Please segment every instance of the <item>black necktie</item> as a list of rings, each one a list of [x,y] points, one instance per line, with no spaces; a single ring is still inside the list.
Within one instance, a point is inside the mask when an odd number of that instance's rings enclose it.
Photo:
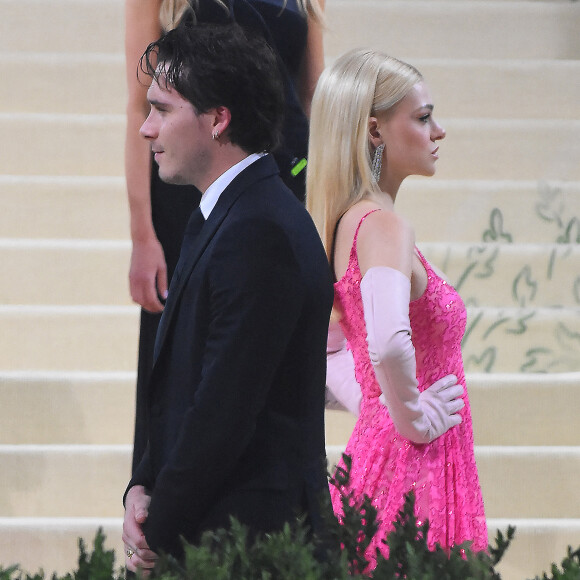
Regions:
[[[189,219],[185,230],[181,248],[180,255],[173,278],[177,281],[179,281],[184,262],[194,246],[195,241],[205,222],[205,219],[201,211],[200,207],[197,207],[192,213]]]

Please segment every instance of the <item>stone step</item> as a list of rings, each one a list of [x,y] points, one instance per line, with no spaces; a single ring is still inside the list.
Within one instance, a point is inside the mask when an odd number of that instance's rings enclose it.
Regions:
[[[524,3],[534,2],[551,3],[551,4],[556,3],[565,3],[570,1],[571,0],[488,0],[488,2],[506,2],[515,3],[519,2]],[[462,2],[466,0],[456,0]],[[573,0],[571,1],[576,1],[577,0]]]
[[[371,44],[401,57],[470,58],[551,58],[562,59],[577,58],[580,54],[580,41],[576,33],[580,24],[580,15],[574,3],[546,2],[503,2],[431,0],[387,0],[328,0],[326,9],[328,28],[325,45],[327,54],[332,56],[353,47]],[[117,0],[82,1],[68,0],[1,0],[0,11],[4,16],[0,25],[0,52],[121,52],[123,44],[123,5]],[[535,42],[528,42],[532,33]],[[368,38],[372,29],[373,39]]]
[[[487,517],[517,518],[521,517],[550,518],[580,518],[580,499],[575,491],[580,473],[580,446],[572,447],[550,447],[546,446],[524,447],[489,446],[476,448],[476,457]]]
[[[447,278],[456,288],[467,305],[481,306],[544,307],[575,307],[580,305],[580,244],[529,244],[491,243],[469,244],[426,243],[420,245],[420,249],[429,261],[445,273]],[[0,238],[0,258],[5,274],[11,283],[0,290],[0,304],[23,304],[84,305],[93,304],[130,305],[127,277],[131,247],[129,241],[97,240]]]
[[[475,454],[487,518],[580,518],[580,502],[575,491],[577,479],[580,474],[580,447],[504,447],[500,446],[482,447],[475,446]],[[344,451],[344,446],[327,446],[328,462],[329,466],[335,466]]]
[[[3,331],[0,337],[0,370],[47,370],[132,371],[136,368],[139,310],[137,306],[0,306],[0,325]]]
[[[93,444],[101,445],[122,444],[132,444],[133,436],[136,372],[81,372],[15,371],[0,373],[0,443],[5,444]]]
[[[124,135],[125,119],[124,115],[64,115],[42,114],[20,114],[0,113],[0,125],[11,145],[0,161],[0,173],[16,175],[124,176]]]
[[[580,308],[515,308],[467,307],[468,318],[466,331],[462,344],[465,369],[471,372],[530,372],[535,373],[580,371]]]
[[[126,89],[124,56],[121,52],[113,54],[109,53],[52,53],[42,52],[36,53],[17,52],[4,54],[0,68],[0,74],[17,82],[12,82],[7,86],[0,87],[0,100],[3,113],[27,113],[124,114],[126,105]]]
[[[404,182],[397,198],[397,210],[408,217],[414,225],[419,246],[426,242],[478,242],[551,243],[580,243],[580,182],[537,181],[449,180],[410,178]]]
[[[132,440],[132,422],[128,412],[133,410],[135,374],[130,372],[120,373],[77,373],[19,372],[0,373],[0,390],[2,402],[0,428],[0,442],[7,444],[129,444]],[[472,408],[476,444],[484,445],[579,445],[580,441],[576,423],[576,409],[579,396],[579,374],[468,374],[468,386]],[[331,444],[346,444],[356,419],[346,412],[326,411],[327,441]],[[518,416],[518,430],[513,430],[513,416]],[[58,414],[46,414],[46,408],[59,410]],[[100,409],[98,418],[94,413],[95,407]],[[101,421],[103,416],[108,418],[106,422]]]
[[[118,518],[0,518],[0,563],[5,566],[19,562],[24,571],[35,572],[42,568],[48,573],[56,572],[62,575],[77,568],[78,550],[78,538],[82,536],[88,548],[92,548],[92,542],[99,527],[103,529],[107,539],[105,547],[116,551],[116,566],[122,565],[122,541],[121,536],[122,520]],[[541,575],[543,571],[549,572],[552,562],[560,562],[564,556],[568,545],[580,546],[580,519],[499,519],[489,518],[488,522],[490,542],[500,529],[505,535],[508,525],[516,525],[516,537],[498,568],[503,580],[521,580]]]
[[[580,406],[580,373],[527,374],[511,373],[468,373],[466,377],[472,415],[475,444],[481,446],[528,446],[533,445],[564,446],[580,446],[580,431],[577,424],[577,411]],[[356,419],[352,414],[341,411],[326,411],[327,445],[345,446],[352,432]],[[14,408],[9,414],[18,418],[18,409]],[[23,438],[18,442],[28,442]]]
[[[580,519],[493,519],[488,519],[488,534],[491,543],[499,530],[505,535],[509,525],[516,526],[516,535],[511,545],[497,568],[501,575],[502,580],[521,580],[528,578],[542,577],[543,573],[552,574],[551,565],[555,562],[561,568],[560,564],[567,553],[567,549],[569,545],[576,549],[580,546]]]
[[[415,226],[420,247],[426,242],[459,242],[508,241],[522,243],[580,243],[580,182],[507,181],[495,180],[452,180],[411,178],[404,183],[397,199],[397,209],[408,217]],[[128,214],[124,181],[123,177],[67,176],[32,176],[0,175],[0,231],[5,238],[33,238],[128,239]],[[417,208],[426,208],[418,213]]]
[[[491,175],[496,179],[580,180],[580,166],[571,152],[580,149],[580,121],[547,120],[441,119],[447,130],[447,138],[442,144],[436,179],[488,179]],[[123,115],[79,115],[11,114],[0,114],[0,129],[11,146],[0,159],[0,173],[30,175],[94,175],[123,176],[123,151],[125,119]],[[543,148],[537,146],[537,135],[542,135]]]
[[[50,578],[53,572],[63,575],[77,569],[79,553],[78,539],[83,538],[87,550],[92,552],[94,539],[98,529],[101,527],[106,537],[105,548],[115,551],[115,568],[121,567],[124,563],[122,536],[122,518],[70,518],[10,517],[0,519],[0,565],[6,567],[19,563],[22,570],[31,574],[43,569],[46,574],[45,578]]]
[[[580,106],[575,88],[580,84],[580,60],[490,60],[430,59],[419,58],[411,61],[425,76],[435,100],[437,116],[449,118],[551,118],[567,119],[580,117]],[[19,80],[0,87],[0,100],[4,113],[124,114],[126,105],[125,73],[123,54],[90,53],[84,54],[56,53],[10,53],[4,55],[0,67],[0,76]],[[538,77],[543,79],[543,91],[536,91]],[[88,66],[92,75],[85,75]],[[56,77],[63,82],[54,83]],[[103,92],[103,82],[108,86]]]
[[[135,372],[87,372],[1,371],[0,376],[0,444],[131,444],[133,436]],[[548,445],[553,446],[580,445],[580,432],[577,427],[577,410],[580,404],[580,373],[534,374],[468,373],[467,384],[472,409],[475,443],[479,445]],[[331,445],[346,445],[356,420],[349,412],[326,411],[327,442]]]
[[[476,445],[495,446],[533,445],[562,446],[580,446],[580,431],[578,427],[577,412],[580,407],[580,373],[526,374],[481,374],[467,373],[467,383],[473,419],[474,437]]]
[[[580,118],[580,107],[574,87],[580,85],[580,60],[533,60],[529,59],[505,60],[498,58],[494,60],[458,60],[464,56],[459,53],[448,59],[412,59],[411,63],[420,70],[431,90],[435,104],[435,116],[442,118],[494,118],[498,119],[547,118]],[[543,82],[543,91],[536,90],[539,77]]]
[[[88,446],[82,445],[0,445],[0,480],[3,492],[0,498],[0,517],[116,517],[122,515],[122,495],[130,477],[131,445]],[[515,446],[476,447],[475,452],[487,517],[519,518],[580,518],[580,502],[575,491],[580,474],[580,447]],[[329,466],[335,465],[344,447],[328,447]]]
[[[447,132],[446,140],[441,143],[439,164],[437,170],[436,179],[488,179],[492,176],[496,179],[521,179],[558,180],[567,181],[580,179],[580,167],[573,152],[580,150],[580,121],[538,120],[516,119],[512,120],[502,119],[439,119]],[[535,141],[541,134],[545,147],[538,147]]]
[[[118,0],[0,0],[0,11],[3,15],[0,25],[0,52],[68,52],[72,53],[95,52],[118,53],[123,51],[124,23],[123,1]],[[107,86],[105,78],[101,90]]]
[[[135,369],[139,311],[137,306],[5,306],[0,306],[0,324],[3,330],[0,340],[0,370],[53,370],[130,371]],[[468,322],[463,348],[466,371],[474,372],[571,372],[580,370],[580,308],[525,308],[468,307]]]
[[[120,517],[123,513],[122,496],[130,478],[131,445],[67,445],[63,446],[43,445],[0,445],[0,481],[3,492],[0,501],[0,515],[10,517]]]
[[[0,291],[0,304],[43,304],[66,305],[92,304],[125,305],[131,304],[128,286],[128,277],[130,253],[130,242],[109,240],[0,239],[0,253],[10,285]]]
[[[124,177],[106,177],[32,176],[0,175],[0,231],[5,238],[58,238],[127,240],[129,236],[129,219]]]
[[[325,46],[328,56],[339,54],[349,49],[364,46],[378,48],[407,59],[428,56],[435,58],[553,58],[577,58],[580,54],[580,39],[577,32],[580,26],[580,10],[573,4],[542,2],[499,2],[471,1],[467,2],[423,0],[412,1],[357,0],[355,9],[352,0],[328,0],[327,5],[328,28]],[[534,38],[534,43],[529,43],[530,33]]]
[[[549,307],[576,307],[580,305],[580,244],[521,244],[499,243],[464,244],[427,243],[421,245],[420,249],[428,260],[444,272],[447,278],[459,292],[465,304],[478,306]]]

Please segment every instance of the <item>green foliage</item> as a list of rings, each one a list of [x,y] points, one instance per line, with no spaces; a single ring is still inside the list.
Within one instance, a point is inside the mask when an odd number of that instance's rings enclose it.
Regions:
[[[302,519],[287,525],[279,532],[252,538],[247,527],[232,519],[230,528],[205,533],[199,545],[195,546],[184,543],[185,558],[180,562],[169,556],[161,556],[151,579],[164,580],[359,580],[367,579],[380,580],[406,579],[415,580],[501,580],[494,567],[504,555],[513,538],[515,529],[510,526],[505,536],[498,530],[494,546],[489,546],[488,552],[471,552],[469,542],[446,550],[438,546],[430,551],[427,545],[428,522],[419,525],[414,512],[415,498],[413,493],[408,494],[392,531],[384,541],[388,548],[388,560],[377,551],[377,566],[372,573],[366,571],[368,566],[365,552],[378,529],[377,514],[368,497],[359,502],[341,490],[349,478],[350,458],[344,456],[345,468],[337,471],[331,483],[340,489],[344,516],[340,525],[333,515],[330,504],[323,506],[323,513],[327,513],[328,536],[323,539],[314,537]],[[83,539],[79,540],[78,570],[60,577],[53,573],[50,580],[122,580],[125,571],[114,569],[114,552],[105,549],[103,532],[99,529],[95,538],[92,552],[88,554]],[[574,552],[569,548],[560,568],[553,563],[550,576],[544,575],[533,580],[580,580],[580,548]],[[34,575],[25,574],[18,566],[0,569],[0,580],[43,580],[47,578],[42,570]]]
[[[80,537],[78,542],[79,550],[78,569],[61,577],[53,573],[50,577],[53,580],[123,580],[125,576],[123,572],[115,573],[114,566],[115,555],[113,550],[106,550],[104,546],[105,538],[103,531],[99,528],[93,542],[93,551],[88,553],[85,546],[84,540]],[[32,576],[20,570],[19,566],[12,566],[6,569],[0,566],[0,580],[45,580],[45,574],[42,570]]]
[[[164,580],[190,579],[201,580],[229,580],[233,578],[241,580],[294,580],[298,578],[306,580],[323,580],[322,568],[315,556],[315,545],[311,540],[306,526],[299,520],[295,526],[285,525],[282,531],[261,536],[251,541],[247,527],[232,519],[230,529],[204,533],[199,546],[185,545],[184,563],[180,563],[170,557],[162,557],[152,577]]]
[[[385,543],[389,546],[389,559],[380,558],[372,578],[376,580],[384,580],[398,578],[411,578],[419,580],[429,580],[433,579],[444,580],[466,579],[475,580],[493,580],[501,578],[494,570],[492,558],[484,552],[471,552],[469,541],[447,550],[438,545],[433,550],[429,550],[427,542],[429,523],[418,525],[414,510],[415,501],[414,492],[409,493],[394,525],[394,529],[388,536]]]
[[[495,540],[496,546],[494,547],[490,545],[488,548],[494,567],[502,559],[513,538],[515,534],[515,528],[512,526],[508,526],[507,534],[505,539],[503,533],[498,529]]]
[[[548,576],[545,572],[541,577],[537,576],[533,580],[580,580],[580,548],[574,551],[573,552],[570,545],[567,550],[567,555],[561,563],[562,569],[560,570],[556,564],[552,564],[551,569],[551,576]]]
[[[341,547],[343,556],[346,560],[351,577],[363,573],[369,563],[365,556],[368,546],[378,530],[377,513],[368,497],[364,497],[362,501],[355,501],[351,494],[347,494],[343,491],[350,478],[351,457],[343,453],[342,457],[345,468],[338,466],[334,475],[329,482],[340,491],[342,511],[343,513],[340,524],[336,518],[326,522],[329,529],[335,545]]]
[[[79,538],[79,546],[80,554],[78,562],[78,570],[65,576],[63,580],[120,580],[124,578],[124,574],[115,575],[114,565],[115,561],[115,555],[113,550],[105,550],[104,544],[105,538],[102,529],[99,529],[93,543],[94,549],[91,554],[87,554],[83,540]]]

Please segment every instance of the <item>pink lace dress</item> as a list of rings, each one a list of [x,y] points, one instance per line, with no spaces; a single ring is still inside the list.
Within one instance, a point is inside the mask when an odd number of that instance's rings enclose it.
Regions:
[[[393,528],[392,524],[403,504],[405,493],[415,490],[417,516],[421,522],[428,517],[430,524],[428,543],[431,550],[437,542],[443,547],[450,547],[471,539],[473,550],[485,550],[488,544],[486,523],[474,452],[472,422],[467,390],[464,395],[465,407],[460,411],[463,422],[429,444],[414,444],[398,434],[385,406],[379,402],[380,391],[368,353],[363,307],[360,289],[361,277],[356,248],[358,232],[365,214],[356,231],[346,273],[335,285],[335,301],[343,315],[341,324],[354,358],[356,377],[362,390],[361,413],[345,450],[352,460],[349,490],[358,498],[368,495],[377,511],[380,527],[366,554],[371,570],[376,565],[374,556],[377,546],[386,557],[388,550],[381,542]],[[428,274],[427,289],[420,298],[410,303],[410,319],[416,356],[419,390],[423,390],[437,380],[449,374],[455,374],[465,389],[465,378],[460,344],[465,330],[466,316],[464,304],[455,289],[437,275],[421,254],[416,251]],[[339,517],[342,512],[339,492],[331,485],[332,506]]]

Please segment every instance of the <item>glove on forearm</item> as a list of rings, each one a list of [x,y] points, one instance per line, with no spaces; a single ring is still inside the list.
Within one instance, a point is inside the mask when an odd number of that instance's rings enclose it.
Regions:
[[[339,323],[335,321],[330,321],[327,345],[327,374],[326,383],[327,389],[326,408],[330,409],[343,408],[358,416],[360,413],[360,405],[362,397],[360,386],[356,380],[353,355],[347,348],[347,343]]]
[[[465,405],[462,399],[463,388],[452,374],[440,380],[421,393],[417,388],[415,352],[411,339],[411,330],[409,318],[410,280],[401,272],[393,268],[380,266],[368,269],[360,285],[363,303],[369,353],[376,377],[383,394],[381,398],[386,405],[397,431],[403,436],[416,443],[428,443],[462,421],[462,417],[456,413]]]

